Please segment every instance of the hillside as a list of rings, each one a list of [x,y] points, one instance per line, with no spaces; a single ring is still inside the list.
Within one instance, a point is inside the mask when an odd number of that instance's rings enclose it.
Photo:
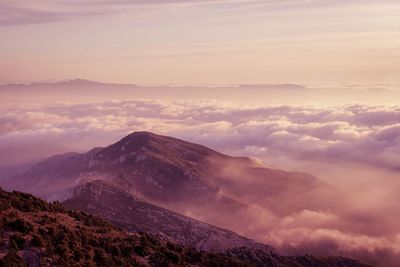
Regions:
[[[272,252],[239,248],[222,253],[202,252],[190,247],[178,245],[156,236],[145,233],[129,234],[115,227],[99,218],[82,212],[67,210],[57,202],[49,203],[36,198],[29,194],[17,192],[6,192],[0,188],[0,266],[49,266],[228,266],[310,266],[353,267],[365,265],[353,260],[345,258],[318,258],[310,256],[292,257],[280,256]]]
[[[143,231],[163,236],[177,243],[190,246],[200,250],[215,251],[225,251],[229,249],[240,247],[245,247],[267,251],[274,251],[270,246],[264,245],[239,235],[231,231],[213,226],[209,224],[187,217],[143,201],[136,199],[129,194],[103,181],[99,180],[87,183],[79,187],[75,190],[74,197],[62,203],[66,207],[79,210],[102,217],[128,231],[133,232]]]

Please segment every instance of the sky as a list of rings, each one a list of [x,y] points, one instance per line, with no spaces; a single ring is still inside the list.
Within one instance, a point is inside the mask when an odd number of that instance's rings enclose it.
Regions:
[[[146,84],[171,84],[186,85],[260,83],[327,83],[350,82],[360,83],[381,82],[398,82],[400,75],[400,2],[395,0],[217,0],[193,0],[189,1],[175,0],[84,0],[39,0],[33,1],[11,0],[0,0],[0,83],[25,82],[83,78],[100,81]]]

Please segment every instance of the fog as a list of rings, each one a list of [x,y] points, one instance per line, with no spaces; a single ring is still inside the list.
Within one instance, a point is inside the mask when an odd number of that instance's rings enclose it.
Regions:
[[[273,182],[264,189],[259,177],[238,170],[237,166],[224,166],[224,172],[230,175],[231,183],[217,183],[221,189],[220,195],[234,200],[247,206],[238,208],[234,205],[221,208],[206,204],[197,206],[182,206],[171,205],[167,207],[204,221],[231,229],[241,234],[271,245],[282,253],[289,254],[341,255],[356,258],[374,266],[397,266],[400,255],[400,233],[398,225],[400,214],[398,189],[400,185],[399,173],[365,165],[353,164],[342,166],[317,163],[317,167],[314,171],[308,169],[311,173],[318,174],[323,180],[314,183],[297,177],[303,183],[297,184],[292,180]],[[268,175],[261,178],[268,179]]]

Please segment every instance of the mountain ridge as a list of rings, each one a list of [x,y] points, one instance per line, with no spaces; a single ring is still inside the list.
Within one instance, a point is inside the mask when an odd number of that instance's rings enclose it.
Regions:
[[[138,232],[142,231],[163,236],[176,243],[193,247],[199,250],[214,251],[225,251],[229,249],[240,247],[248,247],[254,249],[260,249],[266,251],[275,251],[270,246],[259,243],[247,238],[240,236],[232,231],[213,226],[209,224],[187,217],[133,197],[132,195],[101,180],[95,180],[77,187],[72,198],[67,200],[62,203],[65,207],[72,209],[79,210],[102,217],[130,232]]]

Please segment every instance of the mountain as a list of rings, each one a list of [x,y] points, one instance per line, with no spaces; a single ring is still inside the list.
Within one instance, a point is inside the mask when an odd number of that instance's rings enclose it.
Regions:
[[[69,196],[76,185],[88,181],[101,179],[109,182],[136,196],[155,202],[167,204],[173,202],[202,202],[206,199],[213,203],[218,203],[223,206],[232,204],[240,206],[240,201],[232,199],[231,195],[237,197],[249,195],[258,196],[276,196],[298,192],[312,188],[320,183],[314,176],[301,173],[284,171],[271,169],[260,166],[249,158],[227,156],[203,146],[187,142],[170,137],[162,136],[147,132],[136,132],[127,136],[114,144],[104,148],[95,148],[86,153],[68,153],[54,156],[36,165],[25,173],[10,178],[2,182],[5,188],[27,191],[45,198],[63,200]]]
[[[45,89],[53,87],[67,87],[71,88],[76,87],[85,87],[90,86],[88,87],[94,86],[98,87],[105,86],[137,86],[133,84],[124,84],[108,83],[104,83],[80,78],[76,78],[74,79],[55,81],[35,82],[27,84],[21,84],[23,83],[15,84],[16,83],[4,84],[0,85],[0,89],[4,90],[8,88],[13,88],[18,90],[22,90],[28,88],[33,88],[41,90],[41,89]]]
[[[221,101],[242,104],[246,104],[252,103],[260,106],[268,104],[275,105],[286,105],[291,103],[295,105],[304,104],[311,102],[318,102],[321,98],[326,99],[328,93],[332,100],[348,100],[349,90],[347,90],[345,95],[337,89],[332,94],[324,90],[319,90],[307,88],[301,85],[291,84],[254,84],[232,85],[160,85],[142,85],[118,83],[101,82],[82,79],[73,79],[69,80],[59,81],[38,82],[27,84],[6,84],[0,85],[0,99],[6,102],[21,103],[42,103],[52,104],[56,102],[76,102],[80,103],[85,102],[117,100],[127,101],[128,100],[146,99],[183,100],[196,101],[199,99],[213,99]],[[362,98],[365,99],[365,95],[360,95],[360,92],[352,92],[358,96],[354,100]],[[379,92],[380,100],[382,97],[381,91]]]
[[[135,198],[131,195],[103,181],[97,181],[90,182],[76,188],[73,197],[63,203],[64,206],[72,209],[81,210],[101,217],[131,232],[139,232],[141,231],[161,235],[177,243],[190,246],[199,250],[216,251],[225,251],[234,248],[245,247],[267,251],[274,251],[271,247],[256,242],[247,238],[238,235],[231,231],[213,226],[170,211],[140,200]]]
[[[268,90],[287,91],[302,91],[309,90],[305,86],[297,84],[240,84],[239,86],[240,88],[251,89],[261,89]]]
[[[107,147],[93,149],[85,153],[68,153],[54,156],[36,165],[26,172],[0,181],[0,185],[9,190],[17,190],[31,193],[46,199],[63,201],[79,197],[83,199],[80,208],[84,210],[91,204],[93,208],[90,212],[110,218],[112,214],[126,212],[125,203],[135,204],[140,200],[207,223],[231,230],[254,239],[259,237],[259,232],[251,232],[251,226],[261,213],[283,214],[306,208],[321,205],[320,201],[315,201],[312,192],[321,187],[321,182],[316,178],[308,174],[278,170],[267,168],[248,158],[228,156],[203,146],[174,138],[146,132],[136,132]],[[121,203],[114,199],[115,203],[101,201],[93,203],[90,198],[75,193],[83,185],[96,180],[103,181],[111,187],[133,197]],[[204,237],[192,245],[200,247],[201,242],[210,243],[211,237]],[[169,229],[165,225],[155,230],[169,234]],[[106,203],[110,208],[109,213],[100,213]],[[222,238],[219,231],[214,238],[218,239]],[[171,238],[180,239],[174,234]],[[124,218],[123,223],[131,219]],[[187,238],[180,241],[189,242]],[[87,190],[88,195],[94,193]]]
[[[311,256],[301,256],[293,257],[281,256],[274,253],[261,250],[246,248],[238,248],[222,253],[199,251],[193,248],[176,244],[157,236],[145,233],[129,234],[113,226],[100,218],[81,212],[66,209],[57,202],[53,203],[46,202],[25,193],[3,191],[0,187],[0,266],[152,266],[156,267],[161,266],[254,266],[258,267],[269,266],[293,266],[300,267],[304,266],[359,267],[366,266],[359,262],[347,258],[335,257],[319,258]]]

